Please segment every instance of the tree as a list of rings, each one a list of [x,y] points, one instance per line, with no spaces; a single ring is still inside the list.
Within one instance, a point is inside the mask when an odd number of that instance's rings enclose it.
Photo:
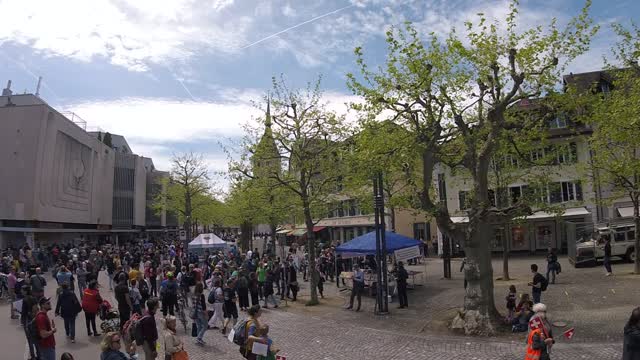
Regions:
[[[316,269],[316,238],[313,229],[319,215],[326,216],[326,208],[340,178],[342,143],[347,132],[343,117],[338,116],[333,112],[327,110],[325,104],[321,102],[320,79],[303,90],[295,90],[289,89],[283,79],[273,78],[272,119],[272,135],[278,148],[280,160],[286,170],[282,171],[272,170],[263,174],[293,196],[300,207],[307,232],[307,249],[309,257],[310,283],[310,301],[306,304],[311,305],[318,304],[317,288],[318,276]],[[233,169],[249,177],[255,177],[246,163],[232,165]],[[256,146],[251,144],[253,139],[248,139],[246,149],[249,154]],[[271,158],[259,159],[260,154],[253,154],[253,161],[271,161]],[[247,161],[248,155],[243,158]]]
[[[539,97],[543,94],[552,91],[563,68],[559,63],[565,64],[587,50],[590,37],[595,31],[588,16],[589,1],[580,15],[573,19],[562,32],[553,20],[546,30],[541,27],[521,30],[517,28],[517,1],[513,1],[503,31],[498,23],[489,24],[482,13],[476,23],[467,22],[464,39],[453,30],[444,41],[431,33],[427,45],[409,23],[404,31],[390,29],[387,33],[388,54],[386,65],[376,72],[369,69],[364,60],[362,48],[355,49],[361,77],[349,74],[349,85],[355,94],[363,96],[366,103],[354,107],[375,116],[391,112],[390,119],[414,133],[416,145],[421,153],[423,185],[421,192],[421,209],[435,217],[440,230],[448,237],[463,237],[466,257],[465,276],[468,282],[463,308],[452,322],[452,328],[463,329],[466,334],[492,334],[499,322],[499,314],[495,307],[493,275],[489,245],[491,224],[513,218],[516,213],[528,210],[524,204],[519,203],[503,208],[491,207],[488,199],[490,163],[500,137],[504,132],[518,130],[519,124],[507,120],[506,112],[520,101]],[[451,168],[462,167],[468,172],[472,181],[468,222],[464,228],[455,226],[444,201],[437,201],[433,195],[433,173],[444,166]]]
[[[188,242],[192,240],[192,226],[194,219],[194,214],[202,213],[203,209],[215,199],[209,192],[211,188],[208,169],[202,155],[195,154],[191,152],[177,155],[174,155],[171,161],[172,165],[169,179],[164,179],[166,191],[164,195],[157,198],[155,202],[156,208],[160,208],[164,207],[167,211],[173,211],[178,214],[179,221],[184,224],[184,228],[187,234],[185,249],[186,249]]]
[[[104,136],[103,140],[102,140],[104,144],[111,148],[113,147],[112,142],[112,135],[108,132],[107,131],[104,135]]]
[[[412,182],[416,178],[415,173],[418,169],[418,154],[414,145],[413,135],[405,129],[392,122],[378,122],[362,121],[362,127],[351,139],[350,144],[351,148],[346,157],[349,170],[345,175],[345,193],[352,197],[357,199],[365,211],[373,209],[371,184],[374,176],[380,172],[383,176],[383,190],[385,197],[385,207],[389,209],[391,221],[391,230],[395,230],[396,209],[400,207],[409,208],[413,199],[411,190],[415,188]]]
[[[640,227],[640,64],[640,28],[632,23],[630,30],[617,24],[613,27],[619,39],[613,50],[614,62],[607,61],[606,71],[612,80],[611,92],[593,88],[585,89],[570,89],[568,106],[581,115],[580,119],[593,128],[593,133],[589,140],[591,151],[591,161],[587,170],[598,181],[611,189],[611,197],[602,201],[609,201],[622,196],[627,196],[633,205],[633,218],[636,230],[634,249],[625,255],[634,262],[634,274],[640,274],[640,237],[638,233]]]

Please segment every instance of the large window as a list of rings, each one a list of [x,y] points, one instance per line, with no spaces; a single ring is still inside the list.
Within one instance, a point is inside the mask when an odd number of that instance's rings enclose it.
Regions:
[[[515,204],[522,198],[526,195],[528,190],[528,186],[526,185],[517,185],[519,186],[514,186],[509,188],[511,204]]]
[[[443,173],[439,173],[441,174],[438,174],[438,189],[439,199],[442,203],[446,204],[447,199],[446,198],[446,189],[445,176]]]
[[[568,117],[567,115],[563,113],[558,113],[554,118],[549,121],[549,127],[552,129],[566,128],[567,126],[568,120],[567,122]]]
[[[583,198],[581,185],[580,182],[566,181],[568,182],[562,182],[554,183],[550,186],[549,197],[551,203],[559,203],[573,201],[582,201]]]
[[[459,209],[463,211],[464,210],[468,210],[470,207],[470,203],[469,192],[467,191],[459,191],[458,197],[459,201]]]

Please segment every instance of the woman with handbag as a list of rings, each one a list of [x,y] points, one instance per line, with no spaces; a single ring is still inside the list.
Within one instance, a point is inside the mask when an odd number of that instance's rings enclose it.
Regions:
[[[165,351],[165,360],[188,360],[188,354],[184,349],[184,345],[180,337],[176,336],[176,316],[168,315],[165,321],[164,339]]]
[[[195,286],[194,291],[194,295],[192,301],[193,306],[191,310],[190,316],[195,322],[197,326],[197,336],[196,343],[199,345],[205,345],[203,337],[208,327],[207,321],[208,319],[206,308],[205,298],[203,292],[204,287],[202,282],[198,282]]]
[[[61,316],[64,321],[64,325],[66,336],[70,339],[72,343],[75,343],[75,323],[77,315],[82,309],[79,301],[74,292],[70,290],[68,283],[62,283],[62,292],[59,297],[56,305],[55,314]]]

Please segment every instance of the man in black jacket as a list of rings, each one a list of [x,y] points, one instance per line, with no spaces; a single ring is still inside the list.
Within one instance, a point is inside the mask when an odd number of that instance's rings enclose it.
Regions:
[[[408,307],[407,286],[408,273],[404,267],[401,260],[397,265],[396,273],[397,289],[398,287],[399,309]]]
[[[141,320],[141,327],[144,340],[143,345],[143,349],[146,360],[154,360],[157,358],[156,343],[159,338],[155,318],[155,313],[158,311],[159,303],[157,298],[151,298],[146,303],[148,311]]]

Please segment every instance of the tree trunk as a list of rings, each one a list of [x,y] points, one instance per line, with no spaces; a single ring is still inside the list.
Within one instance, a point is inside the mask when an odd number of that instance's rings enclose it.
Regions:
[[[313,221],[309,204],[308,199],[303,199],[303,209],[307,231],[307,250],[309,258],[309,262],[308,267],[310,283],[310,300],[306,304],[310,306],[319,304],[317,290],[318,275],[316,272],[315,235],[313,228]]]
[[[465,238],[465,246],[466,264],[464,269],[467,285],[463,309],[452,322],[452,328],[462,330],[468,335],[478,335],[489,336],[495,333],[499,315],[495,307],[493,288],[493,271],[491,261],[489,242],[491,225],[485,222],[470,223]]]
[[[394,232],[396,231],[396,220],[395,207],[390,207],[391,226],[391,231]],[[383,216],[381,221],[384,221],[384,218],[386,217]]]
[[[509,252],[510,254],[509,246],[509,242],[506,236],[505,237],[503,233],[503,272],[502,281],[506,281],[510,280],[509,271]]]
[[[250,240],[250,239],[252,235],[252,223],[248,221],[244,221],[241,225],[240,228],[241,234],[239,247],[241,251],[245,253],[249,250]]]
[[[640,274],[640,236],[639,232],[640,228],[640,210],[639,208],[640,204],[637,198],[634,202],[634,215],[635,233],[634,250],[635,254],[634,267],[634,274]]]
[[[192,210],[191,197],[189,193],[185,193],[185,225],[186,237],[184,246],[184,250],[188,252],[188,245],[192,238],[192,225],[191,220]]]

